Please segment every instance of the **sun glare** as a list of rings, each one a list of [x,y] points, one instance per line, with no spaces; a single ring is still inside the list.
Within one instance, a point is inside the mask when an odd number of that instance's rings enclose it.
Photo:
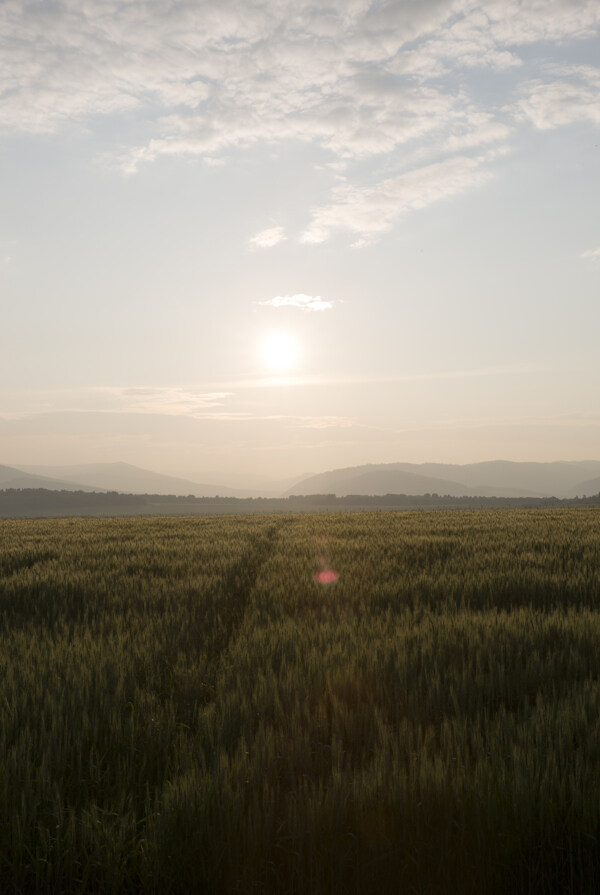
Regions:
[[[293,368],[297,362],[298,356],[298,345],[296,339],[286,333],[273,333],[264,339],[261,345],[261,356],[266,365],[274,372],[284,372]]]

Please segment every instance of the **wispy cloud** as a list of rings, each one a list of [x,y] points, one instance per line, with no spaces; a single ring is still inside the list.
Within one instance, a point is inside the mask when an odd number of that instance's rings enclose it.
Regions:
[[[225,399],[233,394],[227,391],[203,392],[181,388],[159,387],[127,387],[111,389],[96,389],[96,395],[105,397],[110,409],[131,413],[155,413],[171,415],[177,415],[184,414],[195,415],[203,413],[207,410],[223,406]]]
[[[320,416],[279,415],[256,413],[253,395],[252,410],[245,409],[244,393],[296,388],[321,388],[328,386],[376,385],[496,377],[521,377],[547,371],[532,363],[497,367],[400,373],[391,375],[352,374],[246,378],[242,380],[208,383],[192,387],[157,387],[103,386],[24,392],[12,395],[0,389],[1,408],[0,419],[13,420],[60,414],[105,414],[143,416],[169,416],[192,419],[236,420],[251,419],[285,419],[303,422],[311,427],[320,427],[313,421],[326,419]],[[341,420],[346,418],[328,416],[327,419]]]
[[[339,416],[304,416],[300,417],[291,418],[291,422],[294,427],[310,429],[353,428],[357,425],[356,420],[347,417]]]
[[[345,416],[289,413],[275,413],[258,406],[253,399],[249,405],[242,400],[233,403],[228,400],[236,396],[230,391],[203,392],[193,389],[158,387],[97,387],[42,393],[22,397],[19,411],[0,412],[0,423],[28,426],[32,423],[50,424],[52,420],[63,420],[70,426],[74,420],[88,421],[93,429],[92,420],[118,421],[119,417],[132,420],[144,418],[155,422],[168,417],[170,425],[186,421],[190,424],[207,423],[244,423],[257,422],[302,429],[320,429],[343,428],[355,425],[354,421]]]
[[[537,365],[529,363],[523,364],[466,369],[398,373],[390,375],[360,373],[356,374],[288,376],[282,377],[275,376],[265,377],[247,377],[242,380],[233,380],[215,383],[213,387],[227,389],[235,393],[255,390],[301,388],[305,387],[320,388],[327,386],[344,386],[369,385],[451,380],[474,379],[493,377],[520,377],[549,371]]]
[[[600,247],[594,250],[589,250],[581,253],[581,257],[587,259],[591,259],[600,262]]]
[[[347,230],[358,235],[358,240],[353,243],[354,247],[362,247],[368,245],[377,237],[391,228],[399,216],[410,209],[418,209],[482,183],[491,176],[490,172],[482,167],[483,157],[476,158],[460,156],[446,161],[418,168],[397,177],[383,181],[373,187],[359,188],[346,184],[338,186],[333,193],[333,201],[314,210],[312,221],[302,237],[304,243],[323,243],[337,230]]]
[[[21,411],[10,415],[17,416],[55,412],[84,413],[124,413],[133,414],[196,415],[222,407],[228,398],[232,397],[233,393],[226,390],[207,391],[196,388],[166,387],[95,386],[87,388],[67,389],[33,393],[20,397]]]
[[[304,294],[296,294],[289,296],[277,296],[269,300],[258,302],[260,306],[269,306],[274,308],[289,307],[294,307],[306,312],[323,311],[332,309],[334,302],[324,300],[319,296],[312,296]]]
[[[600,125],[600,69],[587,66],[555,67],[549,69],[544,79],[536,79],[521,86],[522,99],[518,103],[515,110],[517,117],[528,120],[539,130],[547,130],[580,122],[588,122],[594,125]]]
[[[276,226],[262,230],[249,240],[251,245],[258,248],[269,248],[274,246],[287,239],[284,228],[281,226]]]

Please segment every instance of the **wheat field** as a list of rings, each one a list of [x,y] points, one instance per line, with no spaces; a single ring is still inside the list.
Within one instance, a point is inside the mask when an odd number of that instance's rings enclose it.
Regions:
[[[467,893],[597,893],[600,883],[600,510],[459,511],[138,519],[0,521],[0,892],[4,893]]]

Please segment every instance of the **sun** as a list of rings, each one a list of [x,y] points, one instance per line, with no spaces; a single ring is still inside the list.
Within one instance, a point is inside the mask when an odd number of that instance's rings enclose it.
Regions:
[[[260,350],[261,356],[265,364],[274,372],[285,372],[293,368],[298,360],[299,350],[297,340],[288,333],[279,332],[272,333],[263,339]]]

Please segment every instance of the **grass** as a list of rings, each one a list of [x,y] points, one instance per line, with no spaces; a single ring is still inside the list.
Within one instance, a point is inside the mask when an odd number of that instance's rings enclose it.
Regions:
[[[293,893],[596,893],[600,888],[600,513],[591,509],[220,517],[185,519],[0,521],[0,892]],[[317,585],[313,573],[326,566],[340,572],[337,584]]]

